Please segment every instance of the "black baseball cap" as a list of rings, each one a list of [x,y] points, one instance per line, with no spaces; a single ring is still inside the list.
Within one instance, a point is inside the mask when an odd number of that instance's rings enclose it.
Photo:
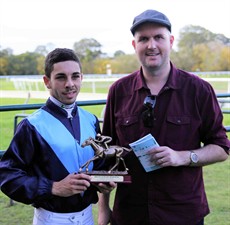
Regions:
[[[154,23],[156,23],[164,26],[167,27],[170,32],[171,32],[171,24],[168,18],[162,13],[158,11],[154,10],[146,10],[134,18],[132,27],[130,29],[133,35],[134,35],[136,30],[138,27],[139,26],[147,22]]]

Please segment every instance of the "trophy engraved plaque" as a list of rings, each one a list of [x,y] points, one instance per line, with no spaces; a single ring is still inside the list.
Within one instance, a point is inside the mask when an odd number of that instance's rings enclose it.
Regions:
[[[128,173],[128,169],[122,156],[122,153],[125,151],[129,152],[132,150],[127,148],[114,145],[108,145],[109,142],[111,142],[112,138],[108,136],[104,136],[100,134],[97,134],[95,139],[91,137],[90,137],[83,142],[81,146],[84,147],[89,145],[93,148],[94,152],[94,157],[89,160],[83,165],[79,168],[80,173],[86,173],[87,174],[91,176],[91,182],[98,183],[102,182],[103,183],[109,182],[124,183],[131,183],[131,177]],[[115,161],[115,162],[108,171],[104,170],[100,170],[90,171],[88,169],[89,164],[94,161],[98,159],[109,159],[114,157]],[[118,167],[122,162],[124,169],[123,171],[118,171]],[[81,170],[85,168],[84,172]]]

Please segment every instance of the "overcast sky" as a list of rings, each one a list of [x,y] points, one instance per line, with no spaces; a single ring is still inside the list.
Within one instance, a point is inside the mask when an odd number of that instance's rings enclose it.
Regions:
[[[9,47],[13,49],[13,54],[19,54],[28,51],[34,51],[38,45],[45,45],[51,43],[58,47],[64,47],[73,48],[73,44],[84,38],[95,38],[102,46],[102,51],[109,54],[113,54],[116,50],[121,50],[127,53],[134,53],[131,43],[132,37],[130,29],[134,17],[146,9],[155,9],[164,13],[170,20],[172,24],[172,33],[177,40],[180,29],[187,25],[199,25],[209,30],[214,33],[221,33],[230,38],[230,0],[0,0],[0,45],[2,49]]]

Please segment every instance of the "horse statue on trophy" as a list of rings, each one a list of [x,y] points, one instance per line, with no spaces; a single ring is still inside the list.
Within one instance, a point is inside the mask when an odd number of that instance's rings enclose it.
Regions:
[[[122,162],[124,167],[124,171],[128,172],[128,169],[122,156],[122,153],[125,151],[129,152],[132,150],[127,148],[114,145],[110,145],[109,147],[108,143],[111,142],[112,138],[108,136],[104,136],[100,134],[97,134],[95,139],[91,137],[90,137],[84,141],[81,145],[83,147],[87,146],[91,146],[95,152],[94,157],[89,160],[83,165],[79,168],[81,172],[84,167],[88,173],[88,167],[90,163],[98,159],[104,159],[115,158],[115,164],[110,168],[111,169],[107,172],[110,173],[116,169],[119,165],[121,161]]]

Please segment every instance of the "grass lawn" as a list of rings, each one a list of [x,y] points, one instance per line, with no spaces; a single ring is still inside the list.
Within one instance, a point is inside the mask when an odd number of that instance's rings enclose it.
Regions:
[[[204,167],[204,178],[206,190],[207,195],[211,213],[206,217],[205,221],[205,225],[226,225],[230,224],[230,158],[229,158],[224,162],[215,164]]]
[[[211,212],[205,219],[205,225],[225,225],[229,224],[230,218],[230,158],[226,162],[219,163],[204,167],[204,177],[207,195]],[[15,201],[13,206],[9,206],[10,200],[0,191],[0,225],[31,225],[33,216],[33,207],[16,202]],[[97,224],[97,205],[93,205],[93,211],[94,215],[95,225]],[[115,189],[111,195],[111,206],[114,198]]]

